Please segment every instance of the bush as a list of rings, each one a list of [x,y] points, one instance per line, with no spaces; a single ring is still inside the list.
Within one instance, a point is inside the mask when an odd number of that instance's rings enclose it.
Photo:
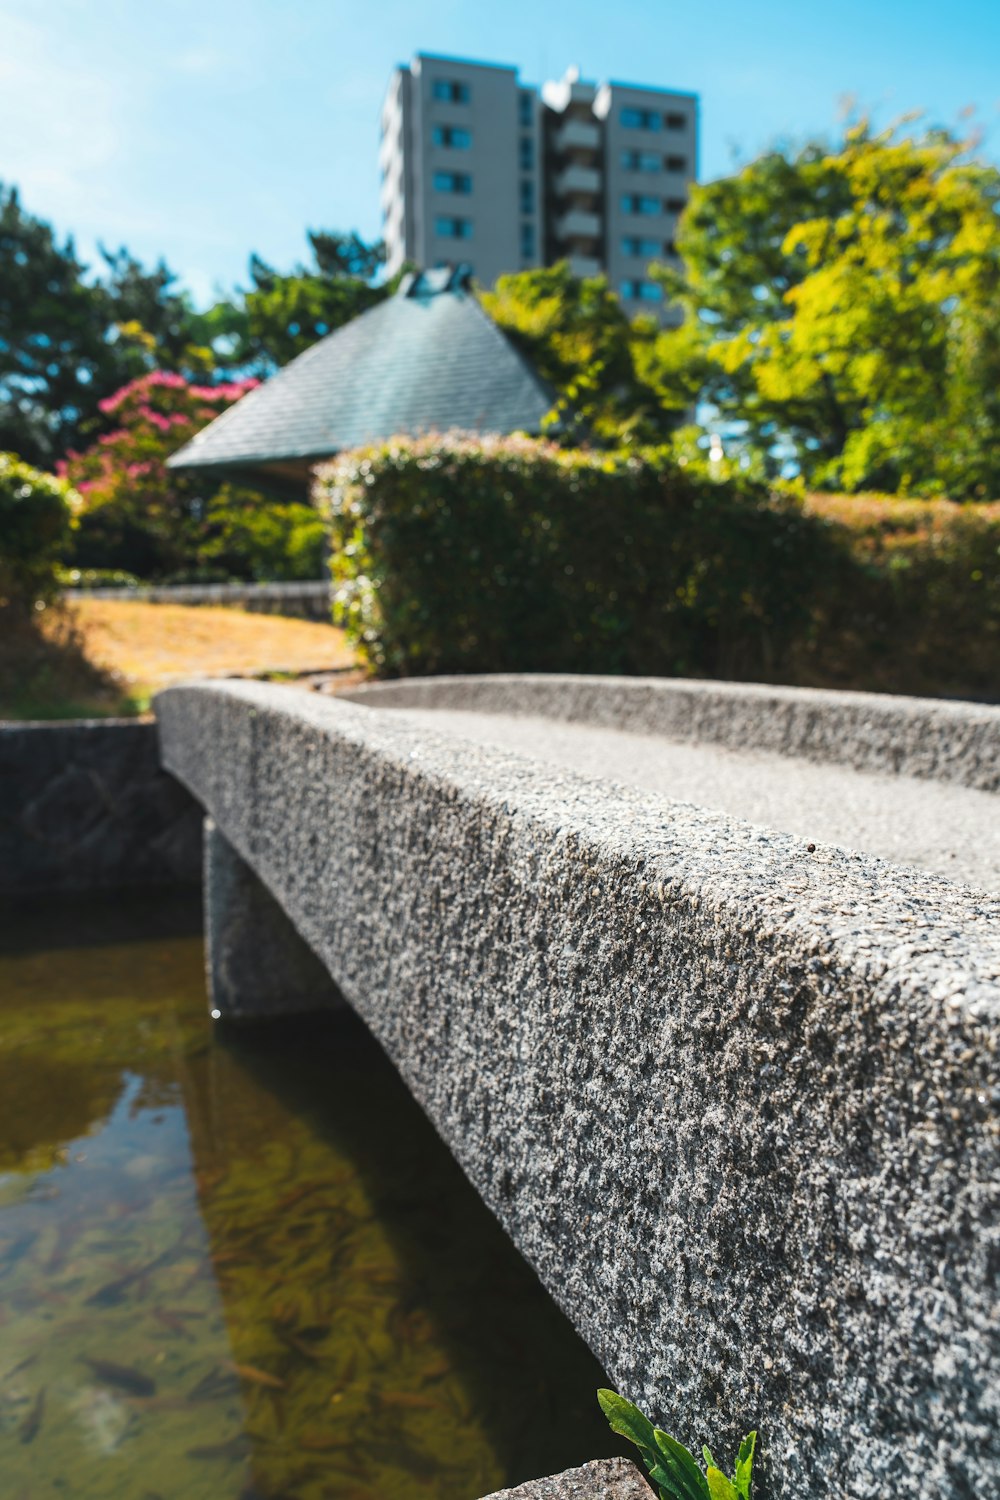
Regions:
[[[111,588],[134,589],[141,587],[141,582],[135,575],[125,571],[110,569],[60,569],[59,579],[65,591]]]
[[[256,581],[315,580],[321,577],[324,565],[325,525],[312,504],[270,500],[253,491],[225,485],[206,506],[203,533],[196,554],[200,570],[222,569],[228,578]]]
[[[38,471],[9,453],[0,453],[0,607],[18,617],[30,616],[37,604],[51,602],[60,591],[59,562],[68,545],[80,498],[66,481]]]
[[[880,495],[810,495],[804,504],[808,514],[825,524],[848,570],[825,582],[816,599],[816,626],[808,642],[796,654],[796,669],[803,680],[874,690],[995,699],[1000,695],[1000,503],[958,505],[946,500],[913,500]]]
[[[330,520],[337,617],[368,664],[385,674],[461,671],[537,670],[707,676],[997,700],[1000,686],[1000,504],[967,505],[879,496],[777,495],[729,466],[719,479],[682,451],[571,453],[534,440],[433,437],[397,440],[344,456],[321,472],[316,499]]]
[[[169,372],[154,372],[134,381],[99,404],[102,416],[118,425],[100,436],[84,453],[71,453],[64,468],[85,499],[68,564],[84,572],[128,572],[149,582],[314,579],[323,571],[324,526],[311,505],[275,498],[244,486],[222,483],[218,475],[175,472],[166,466],[170,454],[256,384],[253,380],[214,386],[196,385]]]
[[[337,618],[369,664],[388,674],[464,671],[535,670],[757,677],[780,673],[785,655],[810,630],[813,580],[836,565],[831,529],[805,514],[800,500],[772,495],[760,484],[739,475],[720,483],[678,464],[666,451],[599,453],[563,450],[530,438],[432,437],[396,440],[345,455],[324,470],[317,481],[316,502],[330,519]]]

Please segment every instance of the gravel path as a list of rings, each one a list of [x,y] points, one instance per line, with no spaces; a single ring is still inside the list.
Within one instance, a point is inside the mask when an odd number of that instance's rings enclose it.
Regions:
[[[531,717],[512,717],[446,709],[385,709],[375,711],[390,712],[431,729],[459,735],[478,744],[496,746],[593,777],[637,786],[659,796],[707,807],[817,843],[830,843],[919,867],[984,890],[1000,890],[1000,798],[988,793],[926,780],[861,773],[841,766],[815,764],[758,752],[738,752],[716,746],[680,744],[649,736]]]

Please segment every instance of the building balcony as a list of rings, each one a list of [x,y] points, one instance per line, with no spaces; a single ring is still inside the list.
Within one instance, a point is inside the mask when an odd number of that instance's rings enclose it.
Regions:
[[[604,268],[602,262],[596,257],[581,255],[570,255],[568,261],[571,273],[578,278],[590,278],[602,274]]]
[[[571,209],[557,218],[554,225],[555,236],[560,241],[583,239],[597,239],[602,233],[602,220],[598,214],[579,209]]]
[[[602,187],[602,173],[596,168],[572,163],[556,174],[554,181],[555,194],[560,198],[573,194],[600,194]]]
[[[600,127],[595,123],[570,118],[559,125],[553,135],[553,142],[556,152],[562,152],[572,150],[599,150],[601,142]]]

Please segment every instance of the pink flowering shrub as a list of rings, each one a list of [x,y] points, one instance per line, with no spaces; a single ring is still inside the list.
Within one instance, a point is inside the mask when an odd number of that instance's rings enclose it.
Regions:
[[[178,374],[156,370],[130,382],[98,405],[101,413],[116,424],[82,452],[72,452],[59,469],[83,497],[83,509],[70,561],[79,568],[121,569],[146,579],[183,576],[268,578],[320,576],[323,528],[311,506],[277,503],[252,491],[198,475],[179,474],[166,468],[166,458],[259,382],[252,379],[211,386],[194,384]]]

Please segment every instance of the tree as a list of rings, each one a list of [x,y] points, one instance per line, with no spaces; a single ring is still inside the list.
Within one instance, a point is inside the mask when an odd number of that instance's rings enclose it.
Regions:
[[[584,437],[608,443],[655,442],[667,437],[683,411],[685,400],[653,385],[647,377],[651,352],[656,347],[657,327],[652,319],[640,319],[631,324],[604,277],[577,279],[565,260],[554,266],[500,276],[493,292],[480,291],[480,299],[487,312],[524,352],[556,394],[552,417],[567,439]]]
[[[59,245],[50,227],[23,210],[16,190],[0,187],[0,448],[15,451],[30,463],[49,464],[77,435],[85,418],[94,411],[98,397],[110,388],[116,353],[107,344],[105,310],[101,294],[83,281],[84,266],[77,260],[72,240]]]
[[[693,370],[699,371],[702,399],[712,400],[725,418],[745,423],[749,445],[776,465],[792,454],[807,483],[830,487],[949,492],[955,498],[1000,492],[1000,216],[1000,172],[975,160],[968,145],[941,131],[908,134],[903,125],[876,134],[863,122],[849,127],[837,150],[812,144],[792,157],[771,151],[731,178],[694,188],[678,237],[684,271],[657,270],[668,294],[682,304],[688,317],[682,332],[661,334],[655,378],[667,399]]]
[[[250,261],[251,288],[244,294],[245,324],[242,346],[235,357],[262,376],[285,364],[326,335],[384,299],[394,288],[395,283],[374,284],[373,280],[384,260],[382,244],[367,245],[355,234],[343,235],[319,231],[307,232],[315,264],[312,268],[299,265],[289,274],[279,273],[254,254]]]
[[[207,374],[217,362],[209,339],[203,343],[204,326],[187,292],[178,288],[178,279],[162,259],[149,271],[123,247],[114,252],[100,248],[106,274],[101,282],[114,341],[120,344],[121,365],[131,365],[128,375],[136,377],[154,368],[193,375],[200,370]]]
[[[23,210],[16,189],[0,187],[0,447],[18,451],[26,460],[50,466],[100,424],[100,402],[129,380],[157,368],[203,375],[216,363],[213,349],[198,345],[208,329],[200,324],[187,295],[176,288],[176,277],[162,261],[149,272],[123,248],[115,252],[101,251],[105,279],[88,277],[88,268],[77,258],[71,238],[60,244],[50,226]]]

